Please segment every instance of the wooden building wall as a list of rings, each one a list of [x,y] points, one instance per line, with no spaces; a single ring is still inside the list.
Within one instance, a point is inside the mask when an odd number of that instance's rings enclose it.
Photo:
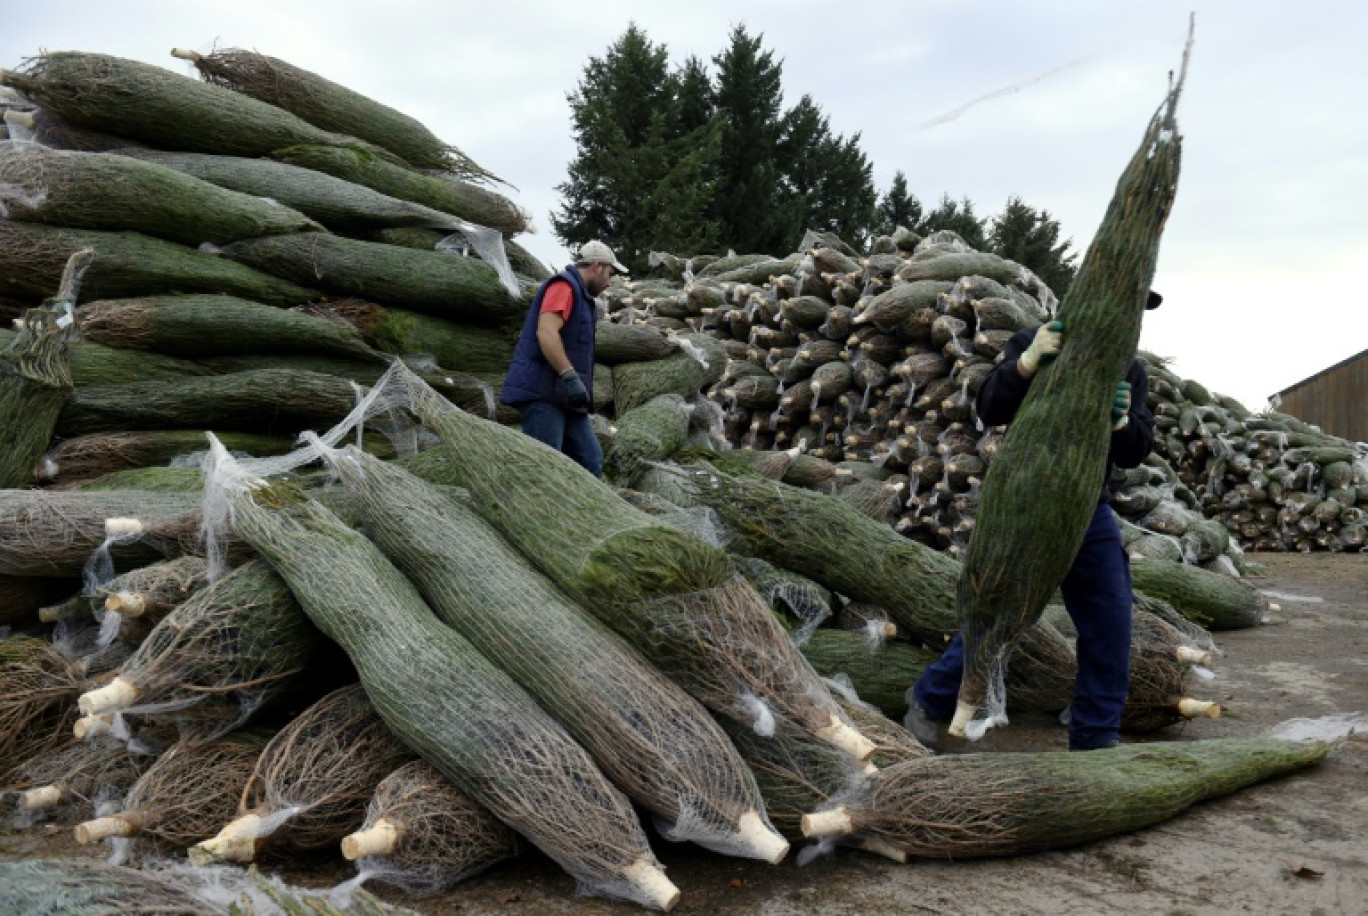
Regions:
[[[1277,409],[1320,427],[1325,433],[1355,441],[1368,441],[1368,349],[1278,393],[1280,403]]]

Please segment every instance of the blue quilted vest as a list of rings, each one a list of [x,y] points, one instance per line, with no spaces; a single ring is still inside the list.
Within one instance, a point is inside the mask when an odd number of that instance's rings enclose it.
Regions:
[[[564,408],[568,407],[560,377],[542,355],[536,335],[542,301],[551,284],[561,281],[568,282],[573,290],[574,304],[570,317],[559,333],[567,356],[592,396],[596,307],[574,265],[570,265],[541,285],[532,302],[517,344],[514,356],[501,391],[500,401],[513,406],[531,401],[548,401]]]

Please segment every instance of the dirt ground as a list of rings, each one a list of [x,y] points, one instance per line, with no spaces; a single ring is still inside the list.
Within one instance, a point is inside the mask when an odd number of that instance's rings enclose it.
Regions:
[[[738,861],[657,840],[655,850],[684,895],[674,914],[764,914],[965,913],[1368,914],[1368,735],[1361,730],[1318,767],[1205,803],[1153,828],[1073,849],[1005,859],[950,863],[921,861],[902,866],[852,850],[840,850],[801,868],[790,859],[778,866]],[[1251,583],[1279,594],[1280,609],[1264,627],[1216,634],[1221,655],[1213,682],[1194,682],[1193,695],[1221,702],[1228,712],[1221,720],[1202,719],[1155,736],[1155,740],[1186,741],[1205,738],[1256,735],[1288,719],[1355,714],[1368,720],[1368,555],[1254,555],[1267,574]],[[573,882],[546,859],[531,854],[470,880],[448,895],[413,901],[380,889],[381,896],[428,914],[621,914],[645,912],[630,905],[573,897]],[[1065,748],[1065,730],[1048,720],[1019,718],[968,750],[1003,752]],[[74,846],[65,830],[34,828],[19,833],[0,830],[0,860],[46,855],[101,856],[102,852]],[[321,888],[352,876],[347,866],[321,864],[281,874],[292,882]]]

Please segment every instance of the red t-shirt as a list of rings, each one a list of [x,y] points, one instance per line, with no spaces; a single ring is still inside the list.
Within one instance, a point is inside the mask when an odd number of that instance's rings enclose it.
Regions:
[[[569,283],[560,281],[549,286],[543,297],[539,313],[556,313],[567,323],[574,306],[574,295]]]

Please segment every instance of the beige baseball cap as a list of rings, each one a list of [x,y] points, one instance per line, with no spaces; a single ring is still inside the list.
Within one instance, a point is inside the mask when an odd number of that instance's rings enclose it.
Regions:
[[[594,240],[586,243],[579,249],[578,263],[593,263],[598,262],[610,264],[618,273],[627,274],[628,270],[625,266],[618,262],[612,249],[602,241]]]

